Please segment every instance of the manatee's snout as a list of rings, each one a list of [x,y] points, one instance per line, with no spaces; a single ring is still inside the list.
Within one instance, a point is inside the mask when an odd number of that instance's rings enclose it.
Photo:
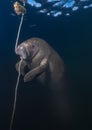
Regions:
[[[24,59],[27,59],[28,56],[26,48],[24,44],[20,44],[15,50],[15,53]]]
[[[27,60],[31,59],[31,60],[36,56],[39,51],[39,43],[35,40],[28,40],[30,41],[26,41],[22,43],[15,49],[15,53],[21,57],[22,59]]]

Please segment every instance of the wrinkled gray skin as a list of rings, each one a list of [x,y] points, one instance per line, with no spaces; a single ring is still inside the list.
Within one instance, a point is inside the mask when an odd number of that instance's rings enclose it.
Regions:
[[[63,61],[62,60],[60,57],[52,47],[49,46],[47,42],[39,38],[32,38],[26,41],[25,41],[18,46],[15,52],[16,52],[16,54],[23,58],[23,60],[20,69],[21,73],[24,77],[24,82],[32,81],[35,78],[41,83],[45,86],[47,86],[50,88],[51,92],[51,98],[49,99],[51,108],[53,107],[54,109],[53,111],[56,117],[57,116],[59,118],[63,117],[63,120],[67,120],[68,118],[70,119],[71,112],[70,111],[70,106],[67,97],[65,82],[64,75],[65,70]],[[28,67],[30,71],[25,74],[25,72],[24,70],[26,66]],[[20,63],[19,61],[16,65],[16,68],[18,72],[19,63]]]

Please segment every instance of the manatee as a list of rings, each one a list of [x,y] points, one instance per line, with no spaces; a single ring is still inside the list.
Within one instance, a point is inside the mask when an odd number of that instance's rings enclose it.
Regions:
[[[49,107],[51,110],[51,111],[56,118],[61,120],[70,122],[69,121],[71,118],[71,109],[69,99],[67,92],[66,82],[67,82],[65,78],[65,67],[64,63],[62,59],[59,55],[45,40],[38,38],[32,38],[25,41],[18,46],[15,51],[17,55],[19,55],[23,60],[21,64],[20,71],[21,75],[25,76],[24,77],[24,82],[32,81],[34,79],[38,80],[44,87],[48,87],[50,91],[50,96],[49,94],[48,101]],[[16,64],[16,69],[18,72],[18,69],[20,61]],[[28,72],[25,72],[25,68],[27,67],[28,68]]]

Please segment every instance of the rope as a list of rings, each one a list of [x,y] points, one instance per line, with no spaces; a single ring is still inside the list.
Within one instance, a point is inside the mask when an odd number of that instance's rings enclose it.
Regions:
[[[22,58],[19,64],[19,72],[18,70],[19,73],[17,79],[15,90],[14,101],[12,114],[11,119],[10,125],[10,129],[8,130],[12,130],[13,123],[15,111],[16,106],[17,94],[18,88],[20,77],[21,73],[20,75],[20,69],[22,61]],[[22,26],[24,15],[25,14],[22,14],[20,23],[18,31],[16,40],[15,49],[15,51],[18,45],[18,42],[21,28]]]
[[[20,71],[21,64],[23,60],[22,57],[19,64],[19,69],[18,67],[19,71],[18,70],[19,73],[17,79],[15,90],[14,98],[13,109],[10,123],[10,127],[9,130],[12,130],[14,117],[15,113],[16,105],[17,98],[18,88],[20,77],[21,74]],[[19,26],[16,40],[15,47],[15,51],[17,49],[19,38],[22,25],[24,17],[24,13],[22,13],[22,14]],[[25,7],[25,2],[23,4]]]
[[[16,84],[14,97],[14,101],[12,114],[11,119],[10,125],[10,129],[8,130],[12,130],[13,123],[14,117],[16,106],[17,96],[18,88],[20,77],[21,73],[20,75],[20,69],[22,61],[22,58],[19,64],[19,72]]]
[[[22,14],[21,19],[18,30],[16,41],[15,46],[15,51],[17,47],[18,46],[18,42],[21,29],[23,21],[24,15],[25,14]]]

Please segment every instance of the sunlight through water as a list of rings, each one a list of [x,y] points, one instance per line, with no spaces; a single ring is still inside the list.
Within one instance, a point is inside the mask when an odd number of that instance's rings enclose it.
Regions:
[[[69,16],[71,13],[76,11],[80,9],[85,9],[92,8],[92,0],[27,0],[27,3],[31,6],[38,9],[36,10],[40,13],[47,14],[45,15],[50,15],[56,17],[62,15],[64,15]]]

